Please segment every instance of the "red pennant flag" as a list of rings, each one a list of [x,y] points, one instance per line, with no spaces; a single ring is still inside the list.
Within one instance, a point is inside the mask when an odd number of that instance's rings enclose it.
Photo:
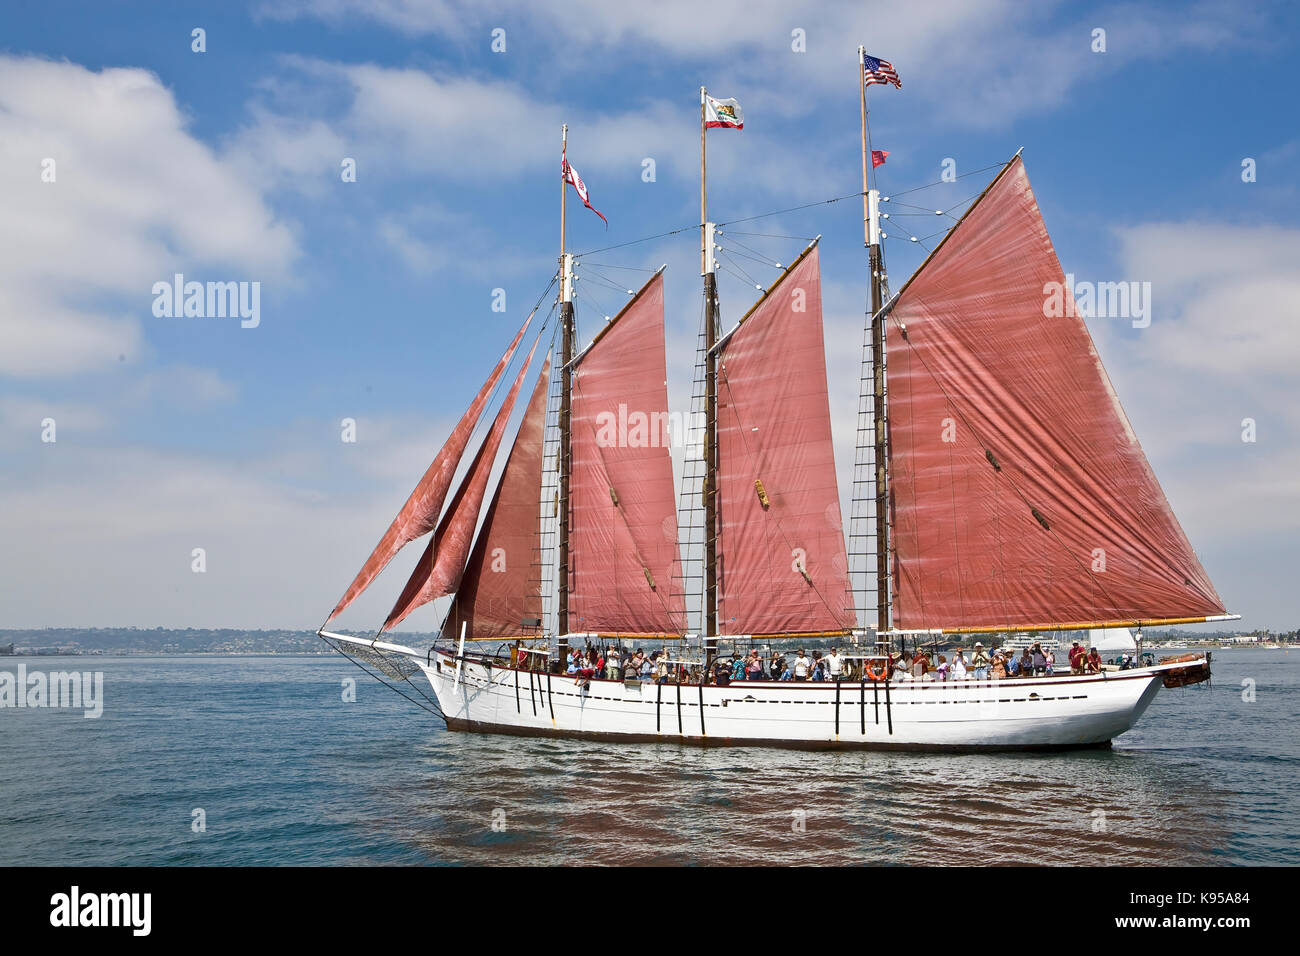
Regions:
[[[579,197],[583,201],[585,206],[601,218],[608,228],[608,222],[601,212],[591,205],[587,189],[582,179],[573,166],[567,162],[567,152],[562,157],[562,178],[573,186]]]
[[[873,168],[884,165],[889,152],[882,150],[872,150],[871,152],[872,164]]]

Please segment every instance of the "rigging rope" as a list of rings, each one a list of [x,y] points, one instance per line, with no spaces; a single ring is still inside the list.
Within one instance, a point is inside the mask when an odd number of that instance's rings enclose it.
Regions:
[[[446,720],[445,715],[436,701],[426,695],[416,687],[412,685],[418,694],[434,705],[433,709],[407,695],[394,685],[390,684],[381,677],[372,672],[351,655],[341,650],[330,641],[326,640],[327,645],[351,662],[361,670],[404,698],[440,718]]]

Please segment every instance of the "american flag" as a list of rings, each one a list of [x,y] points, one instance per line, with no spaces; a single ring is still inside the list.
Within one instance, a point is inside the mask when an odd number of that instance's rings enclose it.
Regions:
[[[865,85],[882,84],[887,85],[891,84],[897,88],[901,89],[901,82],[891,63],[871,56],[864,53],[863,67],[864,71]]]

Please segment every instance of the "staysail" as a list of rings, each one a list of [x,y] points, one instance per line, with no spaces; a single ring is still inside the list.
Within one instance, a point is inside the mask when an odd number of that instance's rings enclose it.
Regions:
[[[574,631],[628,634],[682,634],[685,627],[684,599],[674,579],[678,574],[679,555],[667,401],[662,273],[657,273],[574,361],[571,421],[569,620]]]
[[[724,634],[791,634],[851,630],[854,620],[833,451],[824,349],[818,250],[814,244],[793,264],[723,344],[718,367],[719,629]]]
[[[487,485],[507,423],[537,346],[536,340],[450,504],[381,630],[385,631],[395,626],[418,607],[456,591],[460,585],[472,543]]]
[[[443,628],[443,637],[454,638],[460,634],[463,623],[472,639],[513,637],[539,634],[542,615],[541,582],[537,552],[540,515],[539,492],[542,479],[544,433],[550,369],[549,355],[539,375],[461,581]]]
[[[366,589],[404,545],[428,532],[435,526],[456,470],[475,427],[494,389],[533,318],[530,314],[433,461],[383,536],[327,619],[326,624],[343,611]]]
[[[896,298],[887,327],[890,492],[894,553],[893,594],[895,627],[960,629],[1060,626],[1178,619],[1222,614],[1224,607],[1168,504],[1111,385],[1085,324],[1079,317],[1021,161],[1015,157]]]

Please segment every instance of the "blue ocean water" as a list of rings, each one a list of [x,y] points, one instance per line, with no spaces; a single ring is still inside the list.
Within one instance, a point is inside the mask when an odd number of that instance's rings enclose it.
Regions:
[[[0,864],[72,865],[445,864],[1061,864],[1067,865],[1300,864],[1294,821],[1300,809],[1300,650],[1215,651],[1213,684],[1161,692],[1141,722],[1110,750],[1054,754],[946,755],[799,752],[757,748],[703,749],[668,743],[617,745],[448,732],[437,719],[378,684],[341,657],[101,657],[5,659],[0,669],[103,670],[104,716],[86,720],[79,711],[0,709]],[[344,701],[344,678],[356,678],[356,702]],[[206,819],[203,833],[192,827],[198,808]]]

